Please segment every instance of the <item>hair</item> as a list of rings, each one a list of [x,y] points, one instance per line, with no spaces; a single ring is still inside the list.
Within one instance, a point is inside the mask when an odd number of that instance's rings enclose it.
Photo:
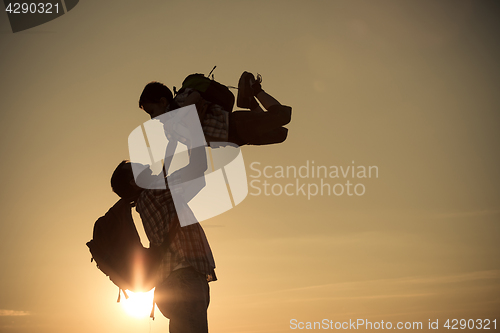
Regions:
[[[134,180],[134,176],[131,168],[125,168],[125,166],[131,162],[127,160],[123,160],[116,168],[113,173],[111,179],[111,185],[112,189],[120,198],[133,200],[134,197],[137,196],[137,189],[133,187],[130,183],[131,180]]]
[[[173,95],[171,91],[168,87],[161,83],[156,81],[154,81],[147,84],[144,89],[140,97],[139,102],[139,106],[142,110],[145,103],[158,103],[162,97],[165,97],[168,103],[171,104],[173,100]]]

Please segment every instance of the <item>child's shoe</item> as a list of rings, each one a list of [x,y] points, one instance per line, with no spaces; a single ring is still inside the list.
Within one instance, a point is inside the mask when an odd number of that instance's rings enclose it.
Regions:
[[[239,80],[238,86],[237,105],[238,107],[250,109],[255,106],[254,98],[253,97],[261,91],[262,91],[261,84],[262,79],[259,73],[256,81],[254,75],[246,71],[242,73],[242,74]]]

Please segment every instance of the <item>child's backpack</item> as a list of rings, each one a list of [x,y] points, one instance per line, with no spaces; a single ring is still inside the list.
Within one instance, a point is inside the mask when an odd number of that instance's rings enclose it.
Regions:
[[[158,250],[143,247],[138,233],[132,218],[131,211],[131,204],[120,199],[105,215],[101,217],[95,222],[93,232],[93,239],[86,243],[92,255],[91,261],[95,261],[97,266],[113,283],[119,287],[119,291],[118,302],[120,298],[120,291],[123,291],[125,296],[128,297],[125,291],[127,289],[134,292],[145,292],[150,290],[155,287],[158,268],[159,267],[160,255]]]
[[[179,91],[180,94],[185,88],[191,88],[200,92],[201,96],[206,100],[213,103],[221,106],[225,111],[232,112],[235,101],[234,94],[230,91],[228,87],[214,80],[207,77],[202,74],[192,74],[186,77],[182,83],[182,87]]]

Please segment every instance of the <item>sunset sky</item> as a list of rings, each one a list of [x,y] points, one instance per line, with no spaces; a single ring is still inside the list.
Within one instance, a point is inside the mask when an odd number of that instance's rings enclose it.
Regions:
[[[0,150],[1,154],[0,291],[0,333],[168,332],[168,321],[158,311],[156,321],[130,316],[116,300],[119,289],[92,264],[86,242],[92,238],[93,223],[119,199],[111,190],[109,180],[116,165],[128,156],[127,138],[131,131],[150,118],[137,105],[144,85],[154,80],[179,88],[187,74],[214,72],[216,81],[235,87],[243,70],[263,75],[263,89],[294,109],[288,139],[280,145],[241,147],[250,186],[247,198],[232,210],[202,222],[216,260],[218,281],[210,283],[209,330],[222,333],[295,332],[289,323],[323,321],[421,322],[425,331],[429,321],[439,320],[440,330],[447,319],[496,319],[500,326],[500,26],[500,3],[493,1],[292,1],[183,1],[81,0],[75,8],[51,22],[13,34],[5,11],[0,16]],[[288,167],[304,172],[281,179],[279,171]],[[330,171],[327,177],[310,174],[320,165]],[[361,178],[357,171],[372,166],[372,177]],[[328,185],[339,191],[327,194]],[[277,194],[289,184],[288,193]],[[306,192],[318,188],[315,197]]]

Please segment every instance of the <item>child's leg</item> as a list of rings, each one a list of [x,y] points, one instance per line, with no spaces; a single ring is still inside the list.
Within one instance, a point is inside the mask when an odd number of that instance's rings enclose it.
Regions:
[[[280,127],[264,134],[263,136],[253,138],[251,142],[249,142],[249,144],[254,145],[264,145],[281,143],[285,141],[287,137],[288,131],[288,129],[284,127]]]
[[[264,111],[261,107],[257,101],[253,96],[251,101],[250,108],[251,112],[258,113],[264,112]]]
[[[275,105],[281,105],[276,99],[263,90],[261,90],[255,96],[264,107],[267,110],[271,109],[269,108]]]
[[[275,105],[281,105],[274,97],[270,95],[262,89],[261,82],[262,82],[262,78],[259,73],[256,80],[252,77],[254,76],[250,74],[248,82],[249,80],[251,84],[251,89],[253,96],[255,96],[264,107],[266,110],[270,110],[271,107]]]
[[[238,86],[237,106],[250,109],[252,111],[235,111],[230,114],[229,125],[229,131],[230,141],[239,145],[246,144],[253,144],[258,145],[278,143],[282,142],[286,139],[288,130],[282,127],[290,122],[291,118],[291,107],[281,105],[276,99],[263,90],[260,83],[261,79],[260,74],[256,80],[252,73],[244,72],[240,78]],[[256,97],[268,112],[263,112],[255,98]]]
[[[249,111],[235,111],[230,114],[229,123],[229,141],[239,145],[248,144],[269,144],[283,142],[286,137],[287,129],[283,128],[291,119],[291,108],[286,106],[274,105],[269,112],[256,113]]]
[[[263,90],[261,85],[262,79],[259,73],[256,80],[252,73],[244,72],[239,79],[238,88],[237,105],[240,107],[247,108],[253,111],[263,111],[257,102],[254,97],[256,97],[266,110],[275,105],[282,105],[276,99]]]

